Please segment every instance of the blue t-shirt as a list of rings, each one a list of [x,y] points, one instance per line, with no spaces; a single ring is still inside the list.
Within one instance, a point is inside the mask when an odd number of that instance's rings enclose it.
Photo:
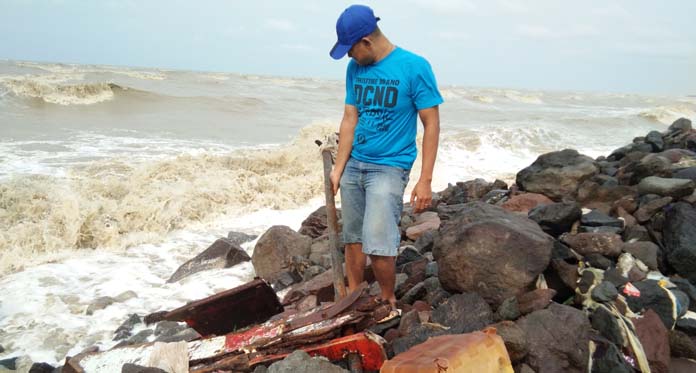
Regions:
[[[346,81],[346,104],[357,107],[359,119],[355,131],[351,157],[363,162],[392,166],[410,170],[417,156],[416,138],[418,110],[433,107],[444,102],[438,90],[435,78],[430,65],[424,58],[413,53],[397,47],[388,55],[377,63],[366,66],[361,66],[351,59],[348,65]]]

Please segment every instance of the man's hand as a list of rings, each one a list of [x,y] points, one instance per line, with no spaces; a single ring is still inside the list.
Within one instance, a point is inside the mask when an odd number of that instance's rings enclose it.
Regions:
[[[334,196],[337,192],[339,188],[340,180],[342,172],[340,172],[335,168],[331,171],[330,175],[330,179],[332,186]]]
[[[420,179],[417,183],[412,191],[411,196],[410,202],[414,213],[418,213],[431,206],[432,199],[432,195],[431,182]]]

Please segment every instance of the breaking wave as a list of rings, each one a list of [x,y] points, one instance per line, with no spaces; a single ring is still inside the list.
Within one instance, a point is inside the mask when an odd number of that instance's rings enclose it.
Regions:
[[[9,93],[17,97],[23,98],[38,99],[48,103],[60,105],[89,105],[109,101],[113,99],[116,91],[120,91],[127,90],[127,87],[122,87],[113,83],[107,82],[72,84],[59,80],[54,80],[42,78],[12,78],[4,79],[1,83]]]
[[[85,167],[74,167],[65,178],[42,175],[18,176],[0,182],[0,270],[0,274],[19,270],[26,264],[65,250],[84,249],[117,249],[139,244],[159,241],[169,232],[209,222],[216,217],[243,215],[263,208],[286,209],[301,206],[324,190],[321,160],[314,140],[323,138],[336,129],[333,125],[314,125],[301,130],[299,135],[291,144],[273,149],[237,151],[228,155],[182,155],[175,158],[134,165],[119,159],[96,162]]]
[[[683,104],[661,106],[640,112],[638,116],[666,124],[670,124],[681,117],[692,118],[696,117],[696,104],[683,103]]]

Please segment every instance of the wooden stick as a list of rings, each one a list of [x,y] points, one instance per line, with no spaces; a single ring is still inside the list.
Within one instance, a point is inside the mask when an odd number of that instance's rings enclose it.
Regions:
[[[330,175],[332,168],[332,158],[330,150],[326,149],[322,151],[324,171],[324,181],[326,201],[327,224],[329,232],[329,248],[331,256],[331,262],[333,270],[333,280],[335,295],[335,301],[339,300],[347,295],[344,279],[343,262],[342,256],[339,250],[338,243],[338,228],[337,215],[333,190],[332,184],[330,179]]]

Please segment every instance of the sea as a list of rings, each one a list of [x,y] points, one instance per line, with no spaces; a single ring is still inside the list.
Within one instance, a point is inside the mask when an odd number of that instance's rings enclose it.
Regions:
[[[250,75],[243,74],[0,60],[0,347],[0,360],[19,356],[54,365],[92,345],[106,350],[116,344],[113,331],[133,313],[143,316],[155,311],[168,310],[250,281],[255,276],[250,262],[230,268],[200,272],[175,283],[165,282],[179,266],[231,231],[260,235],[272,225],[285,225],[297,230],[308,215],[324,203],[322,162],[316,142],[337,131],[343,113],[345,89],[341,80]],[[441,191],[450,183],[478,178],[514,182],[516,173],[544,153],[571,148],[591,157],[605,155],[652,130],[663,131],[678,117],[696,118],[696,97],[621,93],[529,90],[448,85],[441,81],[440,90],[446,102],[440,107],[441,137],[432,190]],[[96,298],[117,296],[121,300],[88,316],[86,310]],[[407,197],[420,172],[420,158],[413,167]],[[242,245],[252,255],[254,241]]]

